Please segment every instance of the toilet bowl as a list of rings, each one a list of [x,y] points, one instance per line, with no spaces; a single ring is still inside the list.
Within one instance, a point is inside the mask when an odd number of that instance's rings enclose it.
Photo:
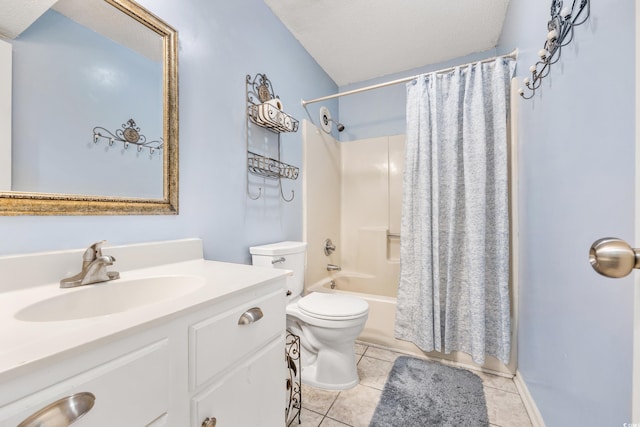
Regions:
[[[303,297],[306,243],[286,241],[267,245],[250,247],[253,265],[293,270],[287,281],[289,300],[286,309],[288,329],[301,338],[301,377],[303,383],[320,388],[334,390],[343,390],[351,388],[359,383],[354,352],[355,340],[363,330],[368,314],[368,305],[366,301],[354,296],[313,292]]]

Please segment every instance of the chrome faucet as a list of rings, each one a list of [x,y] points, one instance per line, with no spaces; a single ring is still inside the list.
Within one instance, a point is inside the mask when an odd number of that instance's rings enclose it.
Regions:
[[[102,255],[101,247],[106,241],[102,240],[93,244],[84,253],[83,258],[82,271],[75,275],[61,280],[60,285],[61,288],[69,288],[117,279],[120,277],[119,272],[107,271],[105,267],[113,265],[115,258],[109,255]]]
[[[327,268],[326,266],[327,271],[340,271],[341,269],[341,267],[333,264],[327,264]]]

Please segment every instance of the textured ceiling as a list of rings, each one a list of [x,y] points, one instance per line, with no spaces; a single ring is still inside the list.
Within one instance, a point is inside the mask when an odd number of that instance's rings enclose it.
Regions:
[[[444,61],[487,50],[495,47],[501,32],[509,0],[265,0],[265,2],[311,55],[330,76],[340,86]]]
[[[161,37],[152,30],[136,21],[109,4],[101,0],[58,0],[53,9],[87,28],[92,30],[157,62],[162,62],[163,54]]]
[[[54,4],[57,0],[0,0],[0,37],[5,38],[12,39],[16,37],[27,28]]]
[[[111,5],[102,0],[0,0],[0,38],[15,39],[43,14],[51,8],[72,20],[96,32],[157,62],[162,62],[162,39],[158,34],[123,13]]]

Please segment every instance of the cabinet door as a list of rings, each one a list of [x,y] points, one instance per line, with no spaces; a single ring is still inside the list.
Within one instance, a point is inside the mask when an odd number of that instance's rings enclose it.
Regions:
[[[74,427],[154,426],[166,425],[169,402],[169,357],[168,340],[165,339],[122,356],[26,397],[0,408],[0,427],[14,427],[31,415],[62,398],[81,392],[89,392],[95,396],[94,406],[82,417],[73,423]]]
[[[250,357],[240,362],[218,381],[192,399],[192,427],[201,427],[202,423],[207,417],[216,418],[217,422],[216,427],[237,427],[252,426],[279,427],[285,425],[285,369],[284,354],[285,348],[284,335]]]

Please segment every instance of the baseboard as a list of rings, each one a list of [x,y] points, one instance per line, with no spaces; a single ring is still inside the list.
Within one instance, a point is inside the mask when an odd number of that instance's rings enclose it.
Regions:
[[[527,387],[525,383],[519,370],[516,370],[516,374],[513,379],[530,419],[533,427],[545,427],[545,424],[540,412]]]

